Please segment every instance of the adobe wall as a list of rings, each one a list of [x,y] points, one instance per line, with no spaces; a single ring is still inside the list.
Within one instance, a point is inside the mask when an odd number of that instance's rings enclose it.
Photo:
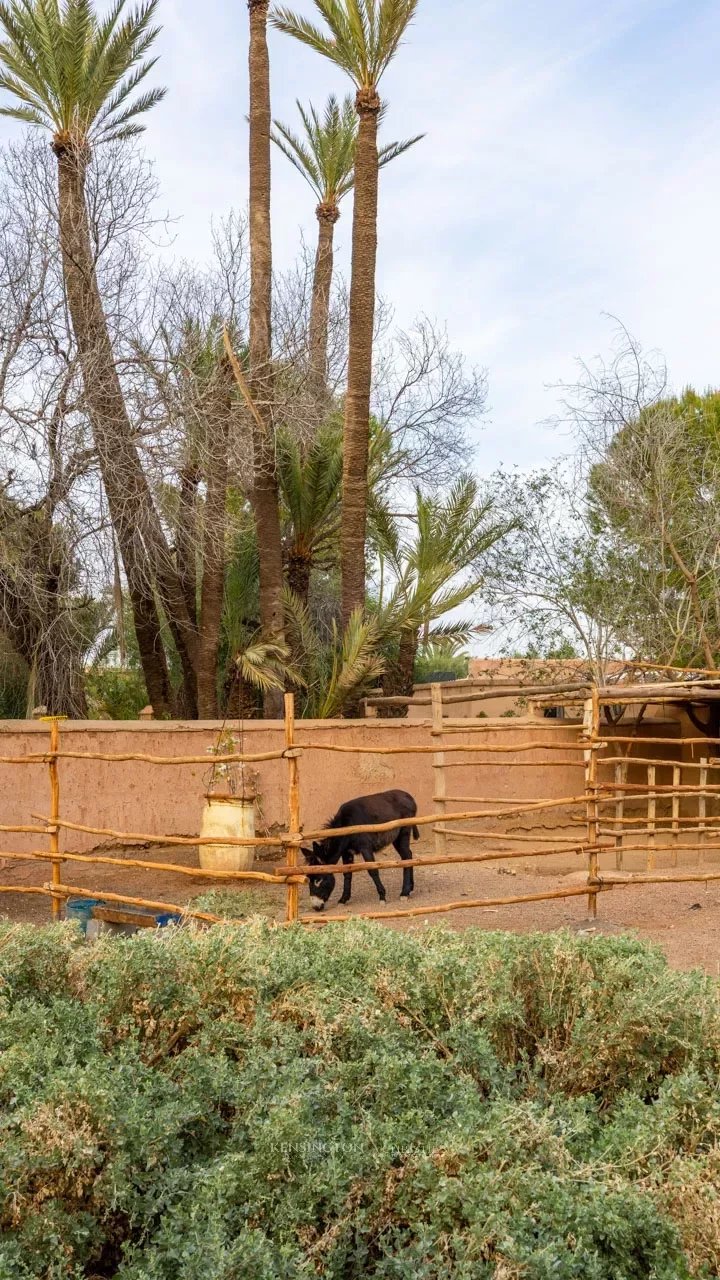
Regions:
[[[61,817],[85,824],[154,835],[194,836],[199,829],[211,757],[206,765],[158,766],[145,763],[60,760]],[[361,754],[350,752],[307,752],[300,761],[301,813],[304,828],[321,827],[343,800],[361,794],[399,786],[415,795],[420,813],[434,812],[432,755]],[[584,784],[582,751],[535,751],[494,756],[447,754],[445,760],[459,762],[445,771],[447,794],[493,801],[530,801],[582,795]],[[221,724],[205,722],[63,722],[60,745],[67,750],[172,756],[203,755],[216,743]],[[430,721],[369,720],[353,721],[298,721],[295,730],[298,743],[329,743],[351,748],[431,744]],[[482,732],[472,732],[461,718],[447,721],[443,744],[482,743],[510,747],[532,739],[560,747],[579,743],[579,725],[546,720],[484,720]],[[0,826],[32,823],[31,813],[47,815],[49,808],[48,766],[0,764]],[[287,764],[281,760],[257,764],[260,786],[258,829],[272,833],[287,828]],[[641,744],[644,736],[676,736],[682,730],[678,720],[641,724],[634,753],[656,757],[658,786],[672,782],[671,762],[711,755],[716,748]],[[48,745],[48,725],[25,721],[0,721],[0,755],[16,758],[40,752]],[[249,753],[276,750],[284,746],[283,724],[257,721],[245,725],[245,748]],[[571,817],[566,809],[519,817],[507,829],[561,826]],[[46,837],[0,832],[0,849],[16,852],[47,848]],[[83,851],[109,843],[98,836],[74,833],[62,835],[63,847]],[[628,782],[647,782],[646,766],[630,766]],[[626,814],[647,811],[644,798],[627,801]],[[683,799],[682,813],[696,813],[697,798]],[[456,810],[478,807],[469,800],[447,806]],[[658,800],[658,816],[669,808],[666,797]],[[707,814],[718,812],[718,801],[708,800]],[[720,770],[711,769],[709,782],[720,781]],[[601,780],[612,780],[610,767],[600,772]],[[583,819],[578,808],[571,814],[576,823]],[[628,733],[624,721],[615,732]],[[566,760],[560,768],[548,762]],[[686,773],[682,781],[698,781]],[[430,829],[421,832],[427,842]]]
[[[206,765],[160,766],[137,762],[60,760],[61,817],[85,824],[143,833],[191,836],[198,833],[210,762]],[[397,787],[410,791],[417,799],[419,813],[433,813],[433,775],[431,755],[392,756],[308,751],[300,761],[302,820],[305,829],[322,825],[342,801],[360,794]],[[518,801],[579,795],[583,789],[582,753],[535,751],[474,760],[446,772],[448,793]],[[61,727],[61,748],[74,751],[129,752],[168,756],[203,755],[216,741],[221,725],[207,722],[64,722]],[[352,746],[430,745],[430,721],[361,721],[298,721],[296,728],[297,742]],[[0,825],[29,823],[32,813],[47,815],[49,806],[48,766],[0,764]],[[472,733],[459,721],[449,721],[445,743],[501,743],[506,746],[531,739],[560,745],[578,742],[578,728],[551,721],[484,721],[484,734]],[[286,827],[287,764],[282,760],[258,764],[260,795],[259,827],[273,832]],[[25,721],[1,721],[0,726],[0,755],[17,758],[42,751],[48,744],[48,725]],[[257,721],[245,724],[245,751],[258,753],[284,747],[283,724]],[[0,848],[19,852],[48,847],[43,836],[0,833]],[[105,843],[97,836],[64,833],[62,847],[84,851]],[[563,757],[573,762],[561,767],[547,767],[547,759]],[[521,759],[524,767],[511,767],[512,759]]]

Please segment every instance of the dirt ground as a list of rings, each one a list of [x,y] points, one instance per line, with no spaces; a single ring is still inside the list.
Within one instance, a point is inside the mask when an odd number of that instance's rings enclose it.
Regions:
[[[684,969],[699,967],[720,978],[720,881],[708,884],[696,883],[645,885],[612,889],[599,895],[597,922],[588,921],[586,896],[506,906],[462,909],[404,920],[388,919],[388,926],[405,929],[423,927],[426,922],[461,929],[477,925],[488,929],[524,932],[562,929],[615,933],[624,931],[660,944],[672,965]],[[582,862],[568,863],[563,871],[548,866],[546,859],[527,864],[524,859],[515,863],[492,863],[416,868],[416,890],[411,902],[412,907],[433,906],[446,902],[511,896],[582,885],[586,875]],[[97,893],[111,891],[182,906],[210,889],[232,890],[232,883],[149,870],[66,863],[63,872],[64,882]],[[13,920],[40,924],[50,920],[50,898],[12,891],[13,887],[40,886],[50,878],[49,865],[30,861],[5,863],[0,882],[11,891],[0,894],[0,914]],[[399,909],[400,872],[382,871],[389,899],[383,909],[367,876],[355,874],[350,909],[355,912]],[[113,855],[197,867],[197,847],[179,846],[162,849],[106,850]],[[330,918],[343,910],[337,906],[339,886],[324,914]],[[431,853],[428,841],[416,848],[416,857]],[[309,911],[306,887],[301,891],[301,910]],[[707,858],[708,870],[718,858],[717,850]],[[279,913],[282,909],[284,890],[277,888]]]

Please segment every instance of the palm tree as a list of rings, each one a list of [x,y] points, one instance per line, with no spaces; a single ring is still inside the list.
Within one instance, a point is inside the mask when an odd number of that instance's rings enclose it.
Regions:
[[[189,428],[190,461],[195,463],[195,474],[206,482],[201,532],[195,512],[190,512],[188,536],[179,543],[185,553],[181,574],[188,597],[192,591],[192,609],[198,623],[197,674],[198,715],[200,719],[215,719],[218,715],[218,665],[225,582],[228,473],[228,454],[232,419],[236,403],[236,388],[231,366],[222,344],[223,327],[220,316],[214,315],[203,332],[193,325],[187,335],[189,366],[201,398],[198,412]],[[201,553],[201,579],[199,591],[195,580],[198,549]]]
[[[376,513],[375,536],[379,557],[394,583],[391,599],[404,616],[395,632],[393,660],[388,665],[384,686],[387,694],[412,696],[415,663],[420,636],[424,645],[467,641],[476,626],[473,619],[441,620],[472,598],[482,586],[482,574],[479,563],[483,555],[516,525],[513,521],[493,519],[493,503],[479,499],[477,482],[471,476],[461,476],[444,500],[417,492],[413,537],[402,538],[396,521],[389,517],[381,521]],[[380,599],[377,606],[381,615],[388,612],[389,604]]]
[[[155,590],[167,616],[184,672],[189,714],[195,709],[195,653],[197,636],[141,463],[117,371],[98,284],[86,202],[85,181],[93,146],[128,139],[144,130],[140,118],[164,97],[164,89],[138,91],[157,60],[145,58],[159,31],[153,22],[158,0],[148,0],[121,21],[126,0],[115,0],[105,17],[97,17],[92,0],[11,0],[0,7],[0,88],[17,101],[0,109],[0,113],[50,131],[58,168],[59,228],[66,296],[83,373],[85,391],[104,487],[125,570],[148,693],[157,715],[169,712],[172,698],[167,666],[159,639],[160,623]]]
[[[297,105],[303,126],[301,135],[294,133],[290,127],[275,119],[272,139],[309,185],[317,201],[318,240],[315,261],[308,338],[309,362],[312,389],[321,401],[326,387],[327,369],[329,307],[334,255],[334,228],[340,216],[339,204],[353,188],[358,119],[353,99],[350,95],[340,104],[334,95],[329,96],[322,118],[311,104],[307,111],[298,100]],[[421,139],[421,135],[405,141],[383,145],[378,151],[378,167],[382,168]]]
[[[336,551],[340,520],[342,460],[342,439],[339,425],[330,421],[320,428],[309,444],[305,446],[287,431],[278,433],[278,473],[287,526],[286,539],[287,582],[290,589],[303,605],[307,605],[311,573],[318,564],[331,568],[336,562]]]
[[[337,568],[342,499],[342,423],[337,413],[327,419],[307,443],[300,440],[287,428],[277,432],[277,460],[278,476],[284,511],[284,537],[287,583],[294,595],[307,605],[311,574],[316,567],[328,572]],[[385,505],[380,494],[397,459],[390,433],[381,423],[372,420],[368,471],[369,481],[368,530],[370,543],[374,544],[375,524],[379,520],[382,529],[388,519]]]
[[[311,619],[309,611],[290,590],[285,597],[287,635],[296,668],[302,673],[303,693],[299,712],[303,718],[331,718],[339,716],[359,703],[360,699],[370,691],[384,671],[385,665],[380,649],[381,629],[375,618],[364,618],[362,610],[355,610],[341,636],[334,619],[329,640],[324,638]]]
[[[358,123],[355,163],[349,338],[349,356],[344,431],[343,512],[341,533],[342,619],[346,626],[354,610],[365,606],[365,542],[367,515],[369,431],[375,301],[379,160],[377,140],[378,119],[381,107],[378,86],[417,8],[418,0],[313,0],[324,22],[325,30],[282,6],[273,12],[272,21],[277,28],[304,42],[346,72],[355,85]]]
[[[267,38],[268,0],[248,0],[249,20],[249,205],[251,272],[249,322],[249,349],[250,387],[255,410],[253,414],[254,478],[252,501],[260,550],[260,611],[263,636],[266,643],[283,646],[283,572],[280,518],[273,429],[273,377],[271,321],[272,293],[272,266],[270,204],[271,180],[270,149],[271,121],[269,65]],[[265,711],[268,716],[279,717],[283,713],[281,692],[269,687],[265,692]]]

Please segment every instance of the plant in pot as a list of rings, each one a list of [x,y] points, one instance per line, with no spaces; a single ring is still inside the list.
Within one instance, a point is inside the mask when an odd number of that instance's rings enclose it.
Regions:
[[[257,795],[258,773],[243,762],[216,759],[212,765],[210,780],[206,792],[200,832],[202,837],[219,836],[218,844],[199,844],[199,859],[201,868],[211,870],[238,871],[251,869],[254,857],[254,845],[226,844],[228,836],[233,839],[255,838],[255,803]],[[232,731],[223,730],[217,741],[208,751],[214,757],[240,754],[243,744]]]
[[[217,741],[208,751],[215,758],[206,792],[200,832],[202,837],[218,837],[218,843],[199,844],[199,861],[202,869],[225,871],[251,870],[254,858],[254,845],[227,844],[228,839],[253,839],[255,835],[255,806],[258,793],[259,775],[244,762],[223,760],[218,758],[242,753],[244,736],[241,728],[239,736],[224,726]],[[289,663],[289,652],[284,646],[266,643],[256,637],[235,658],[237,677],[264,692],[270,689],[283,689],[287,683],[303,685],[302,678]]]

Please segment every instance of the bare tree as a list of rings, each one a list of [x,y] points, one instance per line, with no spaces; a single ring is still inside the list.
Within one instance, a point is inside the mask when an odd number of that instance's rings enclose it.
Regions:
[[[667,369],[663,356],[657,351],[646,352],[620,321],[612,317],[615,326],[610,358],[597,357],[594,361],[577,360],[578,376],[574,383],[561,383],[556,386],[562,397],[563,412],[555,417],[556,424],[570,424],[584,455],[591,460],[596,460],[605,454],[618,432],[630,425],[647,409],[660,403],[667,394]]]
[[[494,632],[505,632],[510,651],[527,644],[543,656],[570,643],[583,654],[599,681],[603,681],[610,661],[621,653],[622,643],[617,629],[621,608],[631,608],[629,589],[613,546],[593,527],[591,514],[584,500],[585,488],[574,459],[558,462],[551,470],[529,474],[498,472],[486,483],[497,512],[516,522],[506,538],[492,548],[482,562],[483,595]]]
[[[224,593],[238,590],[237,573],[228,573],[239,528],[245,530],[253,483],[253,444],[251,418],[224,379],[213,335],[226,323],[242,355],[248,334],[250,289],[247,222],[235,214],[214,226],[214,255],[207,265],[163,262],[153,251],[160,228],[148,214],[157,190],[151,170],[130,148],[98,150],[85,174],[88,237],[123,401],[132,427],[132,445],[158,533],[154,553],[142,559],[144,606],[123,571],[96,448],[97,442],[67,305],[57,241],[58,204],[53,159],[46,146],[29,139],[4,155],[0,223],[4,261],[0,265],[0,474],[6,498],[4,528],[12,522],[15,554],[22,545],[40,507],[69,531],[66,566],[48,580],[64,584],[58,596],[72,616],[78,656],[86,639],[75,610],[78,600],[103,600],[102,617],[111,598],[123,648],[123,596],[132,600],[138,642],[159,673],[164,693],[155,710],[216,715],[219,651],[230,634],[218,611],[236,608]],[[382,448],[379,469],[383,485],[402,489],[421,480],[449,478],[466,452],[465,430],[484,408],[484,378],[466,370],[442,331],[424,321],[407,335],[396,335],[391,310],[381,302],[376,313],[377,370],[374,394]],[[294,265],[274,278],[272,416],[286,439],[309,443],[317,428],[318,405],[307,375],[307,337],[313,261],[302,251]],[[339,277],[331,301],[329,340],[334,389],[331,411],[340,417],[347,358],[347,290]],[[195,640],[189,681],[164,584],[170,579],[182,597],[182,613]],[[39,547],[25,565],[37,594]],[[55,616],[45,599],[36,614]],[[257,587],[248,585],[240,595],[254,599]]]
[[[479,427],[487,410],[488,384],[486,371],[469,366],[463,354],[452,347],[446,328],[421,315],[407,331],[397,327],[393,310],[385,300],[378,297],[375,312],[373,387],[371,405],[374,422],[386,427],[395,451],[393,477],[409,486],[419,484],[441,487],[451,484],[471,460],[472,446],[468,433]],[[273,324],[277,365],[283,370],[275,394],[275,418],[309,443],[318,424],[318,396],[307,376],[309,319],[313,274],[312,256],[303,244],[295,262],[275,279]],[[323,399],[325,413],[341,412],[348,357],[348,291],[342,276],[335,273],[331,295],[328,331],[330,401]]]
[[[252,487],[252,439],[228,363],[222,349],[223,310],[209,308],[215,298],[208,281],[188,271],[159,283],[156,293],[156,310],[162,298],[167,309],[153,333],[136,339],[137,361],[130,372],[141,417],[147,425],[143,453],[147,455],[146,469],[153,477],[153,488],[173,546],[175,568],[184,592],[188,613],[196,622],[198,634],[197,667],[198,713],[202,719],[218,716],[218,660],[227,558],[229,485],[242,494]]]
[[[437,488],[451,484],[469,460],[473,451],[466,432],[481,421],[487,406],[487,377],[484,371],[468,367],[463,355],[451,347],[446,330],[426,317],[420,317],[408,331],[392,330],[392,313],[381,316],[381,330],[376,348],[373,401],[374,413],[389,433],[397,456],[396,477],[412,483]]]
[[[3,157],[4,184],[0,189],[0,510],[0,627],[29,667],[31,699],[62,715],[85,715],[82,662],[100,618],[92,596],[102,587],[104,572],[102,552],[105,527],[95,470],[95,458],[76,350],[65,307],[46,169],[37,165],[37,146],[30,144],[8,148]]]

